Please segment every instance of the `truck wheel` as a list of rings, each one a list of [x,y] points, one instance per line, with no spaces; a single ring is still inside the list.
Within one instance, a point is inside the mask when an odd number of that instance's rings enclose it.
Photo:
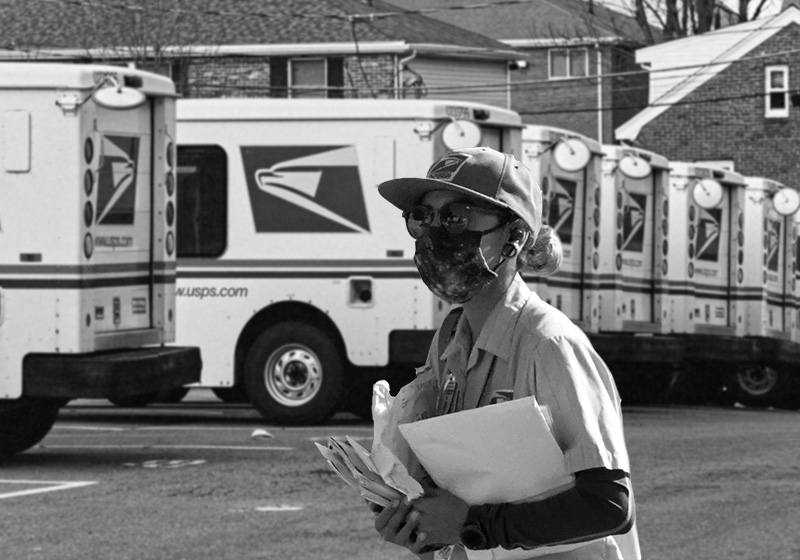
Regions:
[[[61,405],[60,401],[22,397],[12,401],[0,401],[0,455],[8,455],[25,451],[40,442],[49,432],[56,420]]]
[[[253,405],[266,420],[288,425],[305,425],[323,422],[332,416],[338,409],[343,393],[343,361],[337,347],[325,333],[312,325],[301,322],[286,322],[266,329],[255,341],[246,358],[244,374],[247,392]]]
[[[174,387],[169,389],[160,391],[157,398],[157,403],[172,404],[180,403],[188,394],[191,388],[187,387]]]
[[[731,382],[733,400],[747,406],[758,407],[796,408],[800,403],[800,389],[796,377],[784,371],[768,366],[756,364],[739,367]]]

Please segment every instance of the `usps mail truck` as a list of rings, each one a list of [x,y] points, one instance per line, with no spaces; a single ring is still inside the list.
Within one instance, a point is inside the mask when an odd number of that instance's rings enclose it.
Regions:
[[[124,399],[171,390],[198,381],[201,367],[198,347],[167,347],[175,338],[176,192],[175,96],[173,82],[155,75],[120,67],[33,63],[0,63],[0,455],[28,450],[48,433],[63,403],[75,398]]]
[[[201,347],[204,363],[201,386],[210,387],[225,400],[248,400],[268,420],[286,424],[304,424],[322,421],[337,411],[346,397],[356,413],[369,410],[371,371],[383,376],[396,365],[424,363],[432,333],[449,309],[432,295],[420,279],[413,261],[414,243],[406,231],[400,212],[378,194],[377,184],[396,177],[425,175],[430,165],[452,148],[483,145],[521,156],[521,120],[517,113],[491,106],[435,100],[329,100],[213,99],[178,101],[178,315],[178,343]],[[414,374],[408,365],[406,379]]]

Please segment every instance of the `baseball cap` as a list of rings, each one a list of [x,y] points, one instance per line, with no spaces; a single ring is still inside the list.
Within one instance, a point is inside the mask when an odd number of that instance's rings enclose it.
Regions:
[[[526,222],[535,235],[541,227],[542,193],[530,170],[510,154],[502,153],[487,147],[455,149],[438,160],[429,168],[426,178],[398,178],[381,183],[378,187],[380,194],[391,203],[403,211],[408,211],[428,192],[434,190],[447,190],[460,193],[513,213]]]

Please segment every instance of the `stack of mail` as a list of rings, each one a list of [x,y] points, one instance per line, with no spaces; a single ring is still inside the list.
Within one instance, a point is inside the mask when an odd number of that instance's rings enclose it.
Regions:
[[[378,472],[370,454],[367,450],[347,435],[344,440],[334,437],[328,437],[327,447],[317,443],[316,444],[320,452],[339,476],[351,487],[367,500],[384,508],[393,501],[398,501],[406,495],[402,490],[386,483]]]

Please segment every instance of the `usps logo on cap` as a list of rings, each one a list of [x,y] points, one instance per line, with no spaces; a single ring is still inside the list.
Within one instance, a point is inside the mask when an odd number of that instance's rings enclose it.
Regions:
[[[451,182],[458,173],[468,159],[473,156],[468,154],[458,153],[451,153],[434,163],[428,171],[427,178],[441,180]]]

